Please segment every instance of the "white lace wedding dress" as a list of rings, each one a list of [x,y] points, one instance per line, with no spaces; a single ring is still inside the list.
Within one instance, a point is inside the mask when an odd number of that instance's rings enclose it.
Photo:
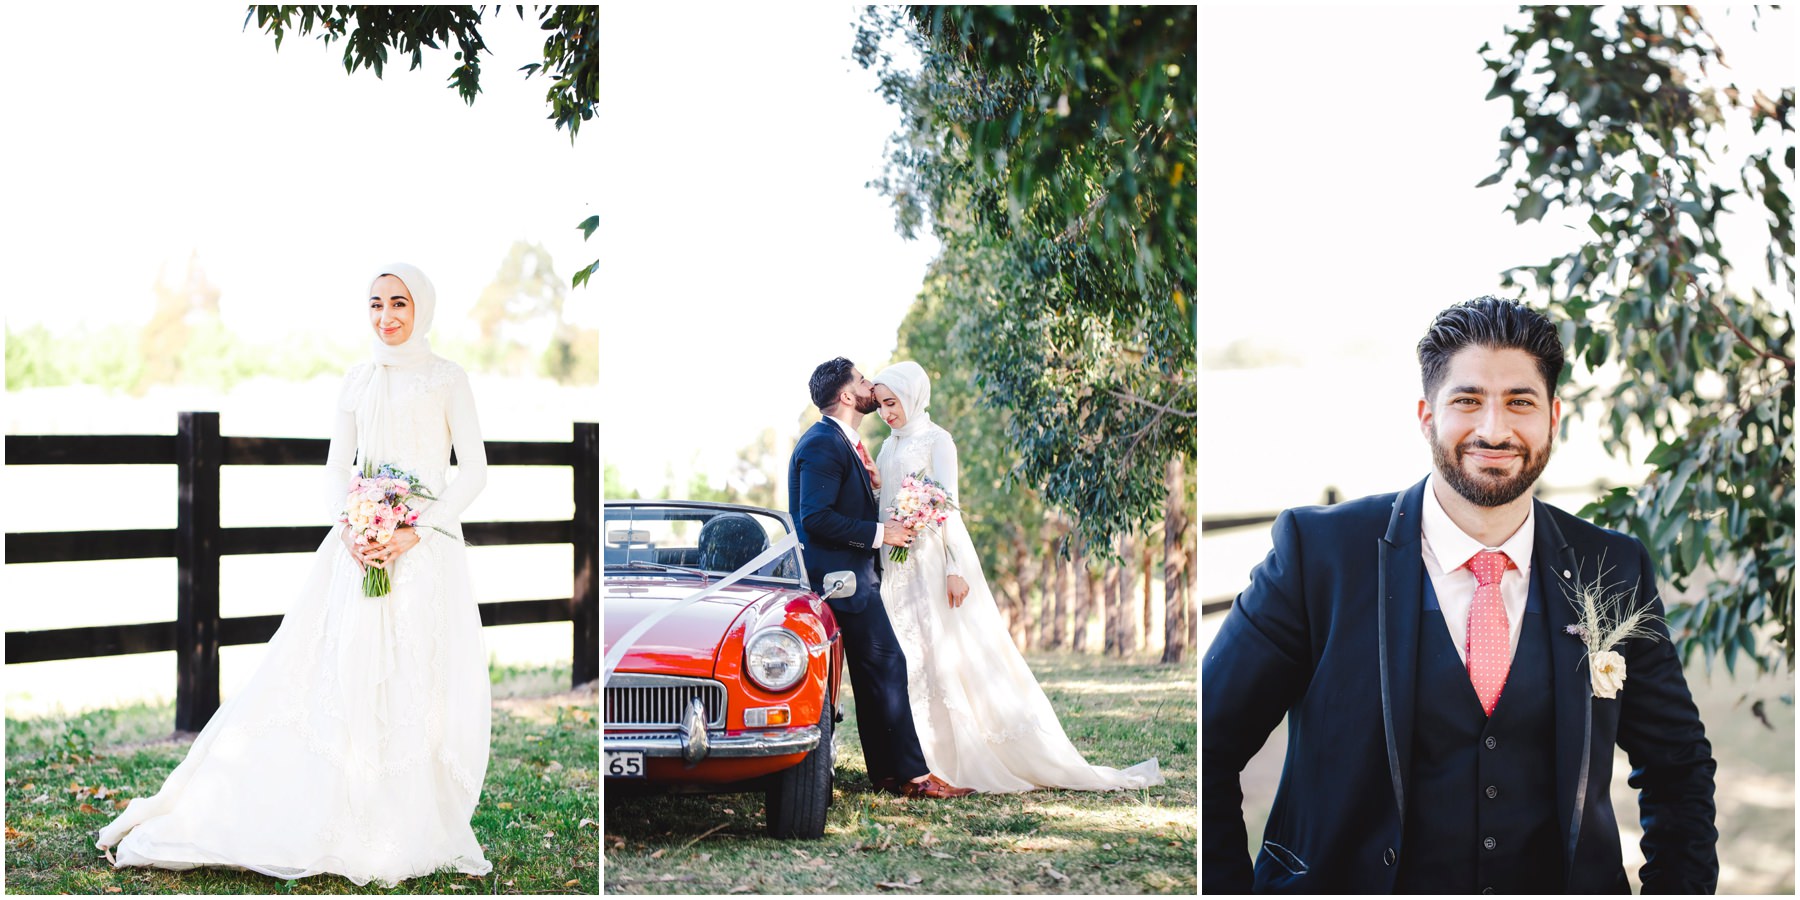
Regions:
[[[960,514],[952,511],[948,523],[917,535],[905,563],[890,562],[883,551],[882,599],[907,660],[909,695],[917,734],[932,772],[954,785],[992,793],[1049,788],[1100,790],[1140,788],[1164,783],[1155,758],[1122,770],[1088,764],[1066,735],[1051,704],[1015,645],[998,611]],[[905,475],[923,473],[943,485],[955,500],[958,484],[956,445],[946,431],[932,423],[916,436],[889,435],[876,462],[881,476],[881,508],[889,510]],[[949,607],[945,577],[957,573],[969,584],[969,593],[958,608]]]
[[[156,795],[137,798],[99,834],[98,846],[115,848],[116,864],[182,869],[202,865],[236,866],[284,879],[336,872],[361,885],[373,880],[386,885],[446,868],[480,876],[492,868],[469,826],[489,761],[490,695],[487,662],[462,543],[420,526],[421,542],[396,560],[390,596],[370,599],[362,594],[362,574],[339,538],[340,525],[324,540],[260,667],[243,690],[220,707]],[[459,535],[458,516],[485,484],[485,453],[466,376],[456,364],[432,356],[422,365],[389,369],[385,460],[417,474],[439,501],[428,505],[420,521]],[[356,415],[341,408],[329,453],[326,503],[341,511],[358,448]],[[457,479],[445,486],[452,443],[460,460]],[[352,370],[346,389],[362,374]]]

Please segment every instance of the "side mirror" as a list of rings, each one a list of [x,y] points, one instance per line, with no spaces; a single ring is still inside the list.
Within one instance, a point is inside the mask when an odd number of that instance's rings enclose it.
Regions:
[[[855,592],[857,588],[855,572],[846,570],[828,573],[823,580],[824,592],[821,599],[831,599],[849,596]]]

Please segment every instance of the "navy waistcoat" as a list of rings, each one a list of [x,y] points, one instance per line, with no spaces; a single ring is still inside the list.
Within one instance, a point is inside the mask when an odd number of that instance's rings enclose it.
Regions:
[[[1565,884],[1559,829],[1555,820],[1554,729],[1548,624],[1534,582],[1507,679],[1492,717],[1485,715],[1446,625],[1429,579],[1425,579],[1425,606],[1420,624],[1411,772],[1397,891],[1412,893],[1559,893]]]

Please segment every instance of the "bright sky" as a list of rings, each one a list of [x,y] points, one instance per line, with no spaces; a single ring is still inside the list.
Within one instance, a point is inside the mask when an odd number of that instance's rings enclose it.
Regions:
[[[1470,297],[1501,291],[1498,272],[1510,266],[1539,263],[1579,246],[1591,234],[1582,217],[1516,225],[1506,211],[1510,187],[1473,188],[1492,171],[1509,108],[1503,100],[1482,101],[1493,84],[1476,51],[1485,41],[1500,45],[1516,9],[1412,6],[1372,14],[1368,9],[1224,7],[1208,9],[1201,31],[1201,345],[1203,357],[1242,340],[1291,360],[1282,371],[1201,372],[1205,421],[1234,423],[1232,429],[1201,429],[1202,514],[1318,503],[1320,478],[1339,485],[1349,495],[1399,489],[1422,475],[1430,460],[1416,426],[1417,370],[1412,348],[1436,311]],[[1748,10],[1708,9],[1705,22],[1721,43],[1740,86],[1794,85],[1793,12],[1766,9],[1754,33]],[[1761,256],[1768,239],[1760,206],[1723,229],[1741,278],[1763,283]],[[1590,477],[1572,457],[1597,448],[1564,446],[1545,477],[1558,485]]]
[[[290,34],[277,54],[271,37],[245,25],[243,6],[169,5],[129,18],[129,28],[100,27],[48,5],[8,10],[9,50],[0,56],[0,121],[7,132],[8,174],[0,188],[0,244],[8,279],[5,317],[14,327],[40,321],[54,329],[148,320],[159,266],[176,283],[192,251],[221,292],[221,314],[247,341],[268,343],[295,332],[338,334],[362,346],[360,297],[371,267],[398,258],[413,262],[434,279],[440,300],[433,335],[474,331],[464,317],[515,239],[543,242],[564,279],[596,256],[574,226],[597,210],[593,175],[601,133],[592,125],[575,146],[547,120],[544,79],[526,80],[516,69],[540,58],[541,37],[534,20],[520,23],[509,7],[481,29],[493,55],[483,58],[483,91],[469,108],[447,84],[451,51],[427,52],[418,72],[396,57],[380,81],[367,69],[347,76],[341,63],[342,45]],[[591,290],[570,295],[566,316],[590,328],[599,324],[599,297]]]
[[[516,69],[540,58],[542,33],[507,10],[484,24],[483,91],[470,107],[446,84],[452,52],[427,50],[419,72],[397,59],[378,80],[370,70],[346,75],[339,45],[291,34],[277,53],[269,36],[244,25],[244,7],[215,4],[134,7],[121,26],[44,4],[7,9],[7,51],[0,55],[0,128],[6,135],[6,171],[0,182],[0,262],[6,277],[4,316],[12,328],[40,322],[61,333],[149,320],[159,268],[177,284],[192,252],[220,292],[221,317],[247,343],[269,345],[301,332],[319,334],[361,351],[368,343],[363,299],[372,267],[401,258],[430,274],[439,294],[433,337],[475,335],[467,313],[515,240],[541,242],[564,280],[599,254],[575,226],[597,210],[597,152],[604,136],[593,123],[574,144],[546,118],[545,79],[526,80]],[[6,395],[6,421],[24,432],[149,433],[173,429],[173,409],[218,409],[227,434],[325,434],[336,378],[314,385],[248,383],[224,396],[191,386],[157,388],[141,399],[74,387]],[[60,605],[57,619],[36,621],[17,603],[5,611],[9,629],[152,620],[174,614],[173,560],[7,566],[7,598],[42,596],[42,586],[78,578],[118,604]],[[168,653],[6,667],[8,710],[20,694],[77,707],[173,690]],[[583,391],[477,376],[476,389],[485,435],[491,439],[567,440],[570,419],[592,420],[596,404]],[[111,526],[47,516],[8,518],[7,529],[172,526],[174,474],[102,466]],[[568,586],[567,547],[477,549],[471,567],[484,597],[553,596]],[[475,519],[553,516],[568,479],[545,507],[533,470],[495,469],[494,482],[469,513]],[[568,625],[489,628],[483,638],[504,662],[567,658]],[[242,485],[286,525],[309,520],[315,512],[287,501],[312,496],[314,472],[270,472]],[[262,612],[231,607],[242,600],[285,605],[290,595],[242,587],[294,562],[295,556],[228,560],[226,613]],[[7,510],[45,509],[33,499],[43,474],[11,467],[6,474]],[[564,317],[584,327],[601,327],[601,297],[591,288],[569,293]],[[233,661],[226,665],[227,696],[254,667]],[[254,660],[262,647],[226,649],[227,660]],[[483,399],[503,390],[511,403]]]
[[[595,280],[606,307],[601,370],[604,457],[630,485],[649,493],[662,487],[670,466],[684,485],[690,471],[721,475],[739,450],[768,426],[790,434],[808,403],[806,380],[817,363],[845,354],[871,375],[894,350],[896,331],[938,246],[934,240],[905,241],[894,232],[892,209],[866,182],[881,174],[885,139],[898,125],[898,114],[874,93],[875,78],[850,59],[858,6],[799,6],[775,16],[761,6],[715,6],[682,20],[679,42],[645,39],[668,31],[668,10],[642,4],[613,4],[601,8],[603,102],[594,127],[615,136],[601,146],[602,270]]]

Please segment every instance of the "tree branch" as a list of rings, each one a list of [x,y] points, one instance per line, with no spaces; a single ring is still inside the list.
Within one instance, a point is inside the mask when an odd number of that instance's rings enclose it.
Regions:
[[[1713,295],[1708,294],[1707,298],[1708,304],[1720,317],[1736,337],[1748,348],[1759,357],[1765,360],[1774,360],[1780,362],[1792,373],[1795,368],[1795,360],[1791,357],[1781,355],[1760,347],[1733,322]]]
[[[1192,419],[1197,417],[1197,411],[1186,411],[1174,408],[1142,398],[1128,392],[1116,390],[1109,390],[1109,393],[1119,399],[1150,407],[1166,414]],[[1788,366],[1792,366],[1791,360]]]

